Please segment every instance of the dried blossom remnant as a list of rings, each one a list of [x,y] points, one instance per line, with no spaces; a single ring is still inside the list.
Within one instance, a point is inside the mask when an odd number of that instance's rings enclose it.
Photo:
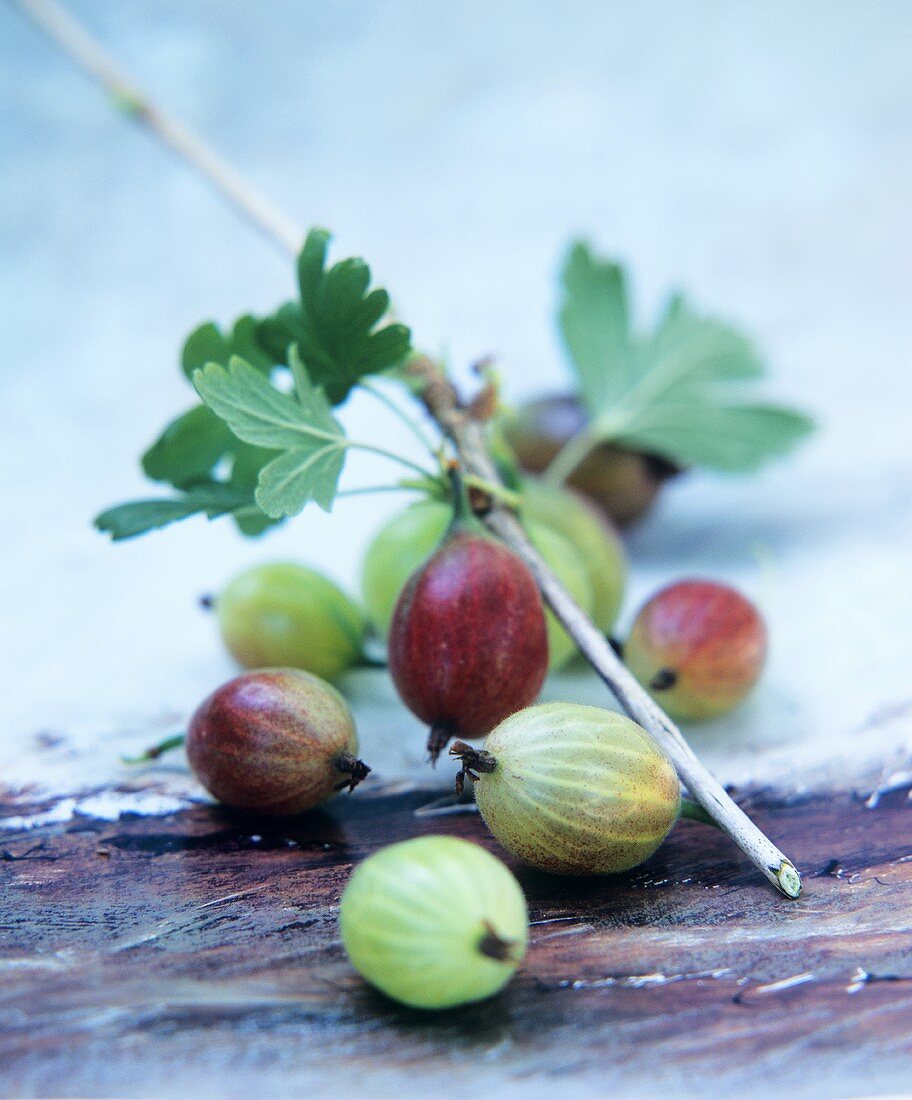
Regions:
[[[366,778],[372,769],[348,751],[343,751],[334,762],[334,767],[348,777],[334,786],[334,790],[338,792],[346,789],[350,792],[354,790],[356,786]]]
[[[466,775],[474,782],[478,781],[480,773],[492,773],[497,765],[497,760],[492,754],[484,750],[476,749],[462,741],[456,741],[450,748],[449,753],[460,760],[462,766],[455,779],[455,789],[457,794],[463,793]]]
[[[520,962],[522,955],[520,946],[515,940],[505,939],[500,936],[489,921],[484,921],[484,932],[478,943],[477,948],[481,954],[498,962]]]

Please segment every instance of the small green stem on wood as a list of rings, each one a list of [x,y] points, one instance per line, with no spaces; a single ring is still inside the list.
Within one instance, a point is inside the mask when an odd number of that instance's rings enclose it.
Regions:
[[[184,745],[186,738],[185,734],[173,735],[150,747],[139,755],[134,757],[122,756],[121,759],[124,764],[131,765],[137,765],[154,761],[164,754]]]
[[[679,818],[684,818],[719,828],[716,821],[695,801],[685,797],[681,799],[681,803],[679,813]]]

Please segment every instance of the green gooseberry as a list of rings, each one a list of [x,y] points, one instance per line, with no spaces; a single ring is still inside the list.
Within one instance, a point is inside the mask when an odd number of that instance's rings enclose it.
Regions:
[[[361,591],[368,614],[373,624],[384,637],[389,633],[394,609],[400,593],[410,576],[438,547],[452,520],[453,515],[452,506],[439,501],[421,500],[396,514],[379,530],[370,543],[363,562],[361,576]]]
[[[564,587],[587,613],[592,613],[594,598],[592,582],[584,560],[569,539],[560,532],[546,525],[527,521],[526,528],[532,542]],[[549,648],[549,669],[553,671],[566,665],[578,652],[577,646],[551,611],[546,610],[546,620]]]
[[[273,563],[253,567],[239,574],[230,581],[215,603],[220,632],[226,648],[240,665],[245,668],[284,667],[303,669],[327,680],[333,680],[362,660],[366,620],[361,610],[338,586],[314,569],[296,563]]]
[[[679,779],[671,762],[641,726],[621,714],[595,707],[558,701],[529,707],[508,717],[490,733],[479,750],[457,740],[449,751],[463,762],[456,786],[460,789],[465,774],[473,778],[477,805],[490,831],[505,849],[530,866],[555,873],[581,875],[620,872],[635,867],[655,852],[679,816],[681,803]]]
[[[425,836],[390,845],[376,852],[354,870],[341,899],[339,921],[343,944],[352,964],[365,979],[388,996],[404,1004],[421,1009],[443,1009],[482,1000],[498,992],[512,976],[524,956],[528,938],[528,917],[524,895],[514,876],[503,863],[480,846],[455,837]]]
[[[525,519],[539,525],[544,524],[556,530],[571,542],[587,566],[593,592],[592,613],[595,624],[606,634],[614,627],[621,606],[626,582],[627,562],[622,542],[607,517],[578,492],[567,488],[553,488],[536,479],[529,478],[522,483],[522,513]]]
[[[453,514],[452,505],[440,501],[424,500],[412,505],[388,521],[370,543],[362,569],[362,594],[371,619],[382,634],[388,634],[394,609],[400,593],[411,576],[437,548],[449,527]],[[530,539],[565,586],[588,613],[592,609],[594,596],[586,562],[569,539],[549,526],[533,521],[527,525]],[[549,668],[553,670],[565,665],[576,652],[576,646],[549,610],[546,615],[549,645]]]

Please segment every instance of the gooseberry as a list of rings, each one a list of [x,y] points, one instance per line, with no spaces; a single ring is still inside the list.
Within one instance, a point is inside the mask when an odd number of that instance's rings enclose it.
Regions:
[[[220,632],[226,647],[238,663],[245,668],[282,667],[299,668],[326,679],[333,679],[362,660],[366,620],[362,612],[337,585],[314,569],[295,563],[271,563],[247,569],[233,578],[215,602]]]
[[[361,576],[361,591],[370,620],[382,635],[388,635],[396,602],[409,577],[438,547],[452,520],[453,512],[452,506],[442,501],[425,499],[411,505],[388,520],[372,539],[364,559]]]
[[[681,470],[662,456],[637,452],[611,444],[602,444],[594,449],[579,465],[568,479],[568,483],[594,500],[616,523],[625,526],[640,518],[649,510],[663,483]],[[504,433],[522,469],[534,474],[542,473],[568,441],[586,426],[589,418],[578,398],[571,395],[560,395],[535,400],[521,407],[503,422]]]
[[[672,763],[637,723],[617,713],[586,705],[558,702],[529,707],[510,716],[488,735],[481,751],[456,741],[449,751],[463,762],[457,785],[468,775],[474,780],[476,803],[491,833],[506,850],[529,865],[550,872],[580,875],[625,871],[641,863],[657,849],[677,819],[680,806],[680,785]]]
[[[408,579],[439,545],[452,520],[453,505],[439,501],[425,500],[412,505],[392,518],[376,535],[367,551],[362,572],[362,593],[371,619],[381,633],[388,635],[395,605]],[[526,525],[531,540],[561,581],[586,611],[593,611],[595,595],[591,563],[583,556],[571,538],[553,526],[534,519]],[[565,664],[576,653],[576,646],[551,612],[546,612],[549,647],[549,667],[554,670]]]
[[[205,788],[219,801],[234,808],[274,815],[294,815],[315,807],[343,788],[353,789],[371,770],[357,758],[357,737],[351,713],[343,697],[328,683],[306,672],[293,669],[266,669],[245,673],[224,684],[202,702],[190,721],[185,744],[191,768]]]
[[[534,700],[548,670],[548,645],[543,605],[534,579],[524,562],[504,544],[489,537],[467,510],[467,504],[460,493],[454,520],[439,549],[410,577],[396,604],[388,640],[389,671],[401,698],[415,715],[432,725],[427,747],[433,760],[452,736],[473,737],[489,732],[503,718]]]
[[[426,836],[394,844],[376,852],[355,869],[342,895],[339,917],[343,945],[354,967],[369,982],[391,998],[409,1006],[426,1009],[442,1009],[485,999],[500,990],[511,978],[525,954],[528,935],[528,918],[524,895],[514,876],[498,859],[476,844],[454,837]]]
[[[631,671],[673,719],[685,720],[708,719],[725,713],[740,703],[755,685],[765,661],[767,634],[763,619],[752,603],[735,589],[715,581],[687,580],[667,586],[650,599],[639,611],[623,649],[624,659]]]
[[[526,529],[531,541],[563,586],[587,613],[592,613],[594,598],[593,586],[590,573],[585,562],[570,540],[557,530],[545,525],[527,521]],[[546,624],[549,656],[548,669],[554,671],[566,665],[578,652],[577,644],[566,632],[551,610],[546,610]]]
[[[559,532],[570,541],[586,565],[593,592],[592,615],[594,623],[606,634],[613,628],[622,602],[627,572],[626,558],[621,541],[609,520],[581,494],[568,488],[555,489],[534,478],[528,478],[522,484],[522,513],[525,520],[535,525],[545,525]]]

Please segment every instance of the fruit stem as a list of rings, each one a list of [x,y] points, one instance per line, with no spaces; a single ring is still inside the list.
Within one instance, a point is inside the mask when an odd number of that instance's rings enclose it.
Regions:
[[[349,751],[346,750],[338,754],[333,763],[336,769],[348,777],[334,786],[334,791],[340,791],[347,788],[351,793],[357,785],[365,779],[372,769],[362,761],[358,759]]]
[[[470,501],[468,489],[458,462],[453,461],[448,465],[447,472],[451,486],[453,516],[443,540],[460,531],[475,532],[484,537],[488,538],[488,533],[480,520],[475,514]],[[440,746],[441,750],[449,739],[448,735],[446,739]]]
[[[468,488],[477,490],[513,509],[519,508],[522,503],[522,496],[517,492],[470,474],[466,474],[463,478],[465,484]]]
[[[140,754],[133,757],[121,756],[122,763],[129,765],[138,765],[154,761],[164,754],[184,745],[186,738],[185,734],[173,735],[150,747]]]
[[[451,726],[441,723],[433,725],[430,730],[426,746],[432,766],[436,766],[439,756],[450,740],[453,734],[453,730]]]

